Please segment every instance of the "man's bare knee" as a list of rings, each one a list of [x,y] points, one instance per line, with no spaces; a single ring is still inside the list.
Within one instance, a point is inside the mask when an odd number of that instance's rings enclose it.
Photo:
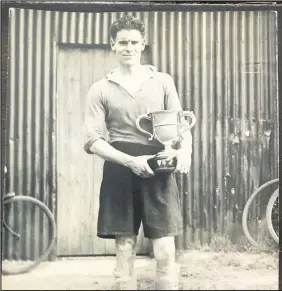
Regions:
[[[136,236],[117,236],[116,239],[116,247],[117,251],[128,252],[132,251],[134,252],[136,245]]]
[[[153,249],[155,258],[158,264],[158,265],[162,265],[164,267],[172,263],[174,263],[175,259],[175,249],[174,238],[172,237],[165,237],[161,238],[152,240],[153,244]]]

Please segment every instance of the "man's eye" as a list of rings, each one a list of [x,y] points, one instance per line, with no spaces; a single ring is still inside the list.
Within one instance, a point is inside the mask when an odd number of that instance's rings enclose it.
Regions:
[[[127,43],[128,42],[123,41],[119,42],[121,45],[127,45]]]
[[[138,44],[138,41],[134,41],[133,40],[132,45],[134,45]]]

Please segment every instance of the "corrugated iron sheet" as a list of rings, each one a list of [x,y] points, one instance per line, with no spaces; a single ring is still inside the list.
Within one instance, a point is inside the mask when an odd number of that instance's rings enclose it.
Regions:
[[[108,13],[90,13],[84,12],[80,13],[72,12],[64,12],[59,14],[62,16],[59,18],[58,33],[58,43],[83,44],[110,44],[110,32],[109,28],[111,23],[125,14],[124,12]],[[128,14],[132,15],[140,19],[145,23],[145,27],[149,27],[149,14],[146,12],[128,12]],[[145,38],[148,40],[148,33]]]
[[[187,247],[190,242],[211,240],[214,234],[227,232],[235,222],[239,222],[246,199],[259,184],[278,176],[278,141],[276,13],[271,11],[236,11],[226,12],[131,12],[145,21],[148,33],[146,37],[152,54],[152,63],[160,70],[171,74],[175,81],[184,110],[193,110],[198,120],[194,129],[193,162],[191,172],[186,176],[177,178],[183,199],[184,235],[180,240],[180,247]],[[76,13],[10,9],[10,25],[9,112],[8,178],[10,191],[39,198],[55,213],[56,185],[56,91],[55,85],[56,71],[56,43],[85,44],[109,44],[109,24],[123,13]],[[46,234],[39,226],[34,235],[39,245]]]
[[[278,177],[277,85],[276,12],[259,11],[260,12],[152,12],[153,33],[152,38],[153,63],[162,71],[171,74],[174,78],[184,110],[193,110],[198,120],[193,132],[194,139],[192,171],[186,176],[178,179],[183,199],[183,211],[185,232],[182,243],[186,248],[191,240],[205,242],[210,241],[215,232],[228,233],[235,222],[239,222],[247,199],[255,188],[274,177]]]
[[[52,135],[54,131],[53,122],[54,117],[53,112],[55,100],[52,87],[55,68],[53,62],[53,36],[55,24],[53,14],[41,11],[10,9],[10,53],[9,76],[9,129],[8,159],[7,163],[9,191],[14,192],[18,195],[26,195],[35,197],[42,201],[53,211],[52,200],[55,182],[55,166],[53,162],[53,144]],[[44,227],[43,219],[37,219],[31,235],[35,238],[35,245],[25,245],[27,254],[39,252],[42,242],[46,242],[49,235],[48,227]],[[22,217],[20,229],[24,230],[26,221],[35,219],[39,213],[27,211],[27,206],[19,208],[17,215]]]

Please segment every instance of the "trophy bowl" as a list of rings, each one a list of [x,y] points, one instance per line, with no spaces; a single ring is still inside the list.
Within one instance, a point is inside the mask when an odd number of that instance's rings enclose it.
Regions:
[[[149,165],[155,173],[166,172],[172,172],[175,170],[177,162],[176,157],[168,161],[166,160],[169,154],[173,149],[173,145],[181,139],[184,132],[188,130],[194,126],[196,122],[196,118],[192,111],[166,110],[162,110],[139,115],[136,121],[136,126],[138,130],[149,136],[149,141],[154,139],[161,143],[165,148],[157,154],[152,158],[147,161]],[[152,126],[153,132],[151,133],[141,128],[140,123],[141,119],[146,119],[152,121]],[[190,123],[185,120],[184,117],[188,117],[191,119]]]

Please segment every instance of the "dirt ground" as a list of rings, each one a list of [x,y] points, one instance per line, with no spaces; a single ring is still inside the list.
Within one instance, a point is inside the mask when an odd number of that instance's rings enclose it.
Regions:
[[[278,253],[270,254],[264,253],[220,252],[196,250],[184,252],[179,260],[180,268],[180,290],[278,290]],[[113,282],[112,277],[112,271],[114,267],[114,257],[92,257],[90,258],[61,259],[54,262],[49,262],[43,263],[30,273],[21,275],[7,276],[2,276],[2,290],[82,290],[111,290]],[[138,290],[153,290],[154,285],[153,281],[155,269],[155,260],[149,257],[138,257],[136,261],[136,272],[138,279]]]

